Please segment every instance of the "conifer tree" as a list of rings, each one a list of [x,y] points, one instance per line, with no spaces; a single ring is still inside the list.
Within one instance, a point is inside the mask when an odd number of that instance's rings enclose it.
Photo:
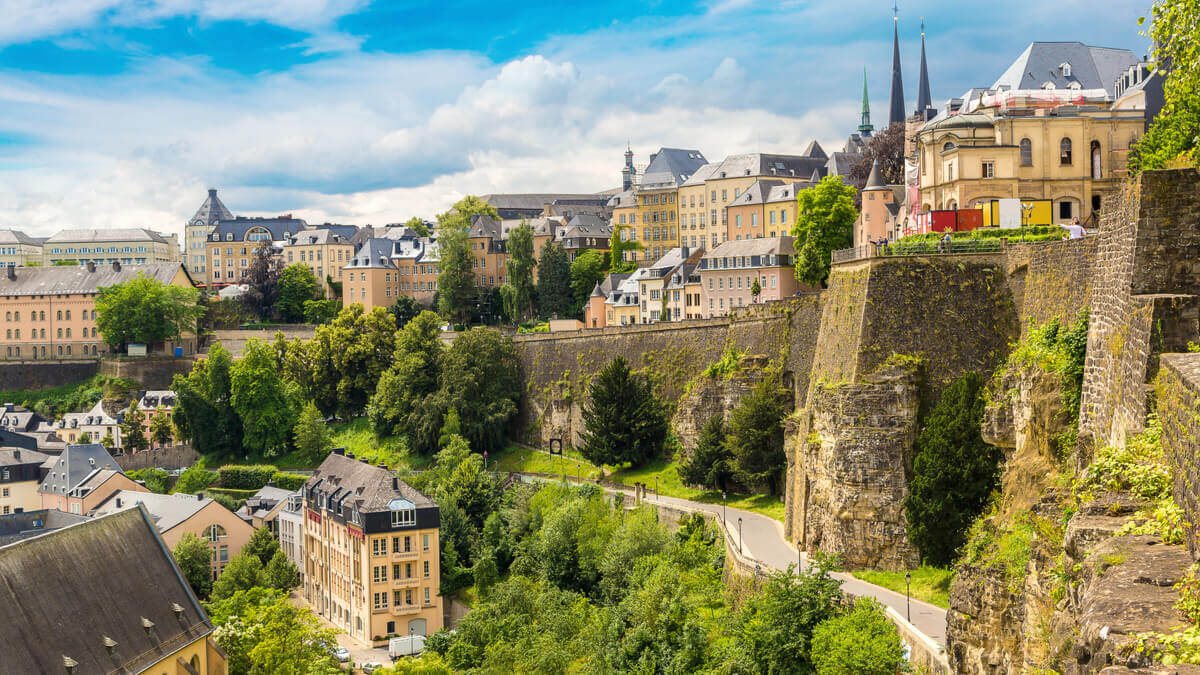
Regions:
[[[690,459],[680,464],[679,469],[680,478],[687,484],[701,485],[710,489],[726,490],[733,474],[732,459],[726,444],[726,430],[723,415],[717,414],[710,417],[703,428],[695,449]]]
[[[619,465],[627,462],[636,466],[661,453],[668,433],[668,421],[665,406],[654,393],[646,377],[630,371],[628,361],[619,355],[606,365],[596,376],[589,388],[589,399],[582,412],[585,426],[581,451],[585,459],[595,464]]]
[[[768,375],[742,401],[731,416],[726,442],[730,453],[734,459],[734,467],[739,479],[748,484],[767,483],[772,494],[777,494],[780,480],[786,467],[786,458],[783,451],[783,432],[782,419],[786,413],[787,393]]]

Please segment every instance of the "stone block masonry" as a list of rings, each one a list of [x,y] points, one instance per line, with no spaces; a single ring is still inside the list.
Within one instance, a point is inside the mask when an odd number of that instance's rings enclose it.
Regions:
[[[34,391],[81,382],[95,375],[98,371],[99,365],[96,360],[88,361],[66,361],[12,362],[0,363],[0,391],[18,390],[23,391]]]
[[[1194,559],[1200,560],[1200,530],[1196,524],[1200,522],[1200,354],[1166,354],[1161,357],[1161,369],[1155,383],[1155,393],[1159,418],[1162,424],[1162,445],[1173,476],[1173,498],[1185,514],[1184,521],[1193,525],[1185,528],[1185,540]]]

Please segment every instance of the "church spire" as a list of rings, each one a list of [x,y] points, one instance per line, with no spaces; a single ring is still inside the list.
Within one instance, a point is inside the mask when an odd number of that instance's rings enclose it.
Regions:
[[[924,17],[922,17],[921,28],[921,54],[919,80],[917,105],[915,113],[924,119],[928,118],[928,110],[932,109],[931,99],[929,85],[929,80],[925,49],[925,30]]]
[[[905,119],[905,111],[902,74],[898,36],[898,7],[894,5],[894,35],[891,90],[890,94],[889,125],[899,122],[903,123]]]
[[[861,136],[865,137],[869,137],[873,131],[873,127],[870,120],[870,109],[867,85],[867,77],[866,68],[864,65],[862,106],[860,123],[858,130]]]

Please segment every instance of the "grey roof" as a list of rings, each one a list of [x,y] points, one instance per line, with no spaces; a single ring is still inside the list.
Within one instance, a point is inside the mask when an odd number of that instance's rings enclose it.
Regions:
[[[398,497],[406,499],[419,508],[436,506],[433,501],[403,481],[396,479],[393,487],[393,474],[387,469],[336,453],[330,453],[305,484],[306,489],[319,485],[321,490],[335,498],[347,493],[352,494],[357,509],[362,512],[387,511],[389,502]]]
[[[566,225],[560,239],[565,239],[581,237],[601,237],[608,238],[612,236],[612,226],[607,220],[591,214],[581,214],[573,217]]]
[[[698,168],[681,186],[690,186],[701,185],[710,178],[718,169],[721,163],[710,163]]]
[[[297,494],[297,491],[291,491],[269,485],[263,487],[250,497],[246,501],[237,514],[244,519],[251,517],[265,518],[278,504]]]
[[[0,449],[0,466],[14,466],[28,464],[36,464],[40,465],[50,458],[51,456],[37,451],[23,448],[12,448],[6,447]]]
[[[64,656],[78,662],[77,673],[139,673],[191,642],[205,638],[214,628],[145,513],[137,509],[85,521],[0,548],[0,618],[0,643],[5,645],[3,671],[14,673],[63,673]],[[107,637],[116,645],[111,656],[104,643]]]
[[[143,228],[112,228],[110,229],[74,229],[62,230],[48,237],[45,243],[50,244],[138,241],[149,241],[161,243],[169,243],[159,233]]]
[[[610,273],[600,282],[594,287],[593,298],[597,290],[602,297],[608,298],[619,288],[621,283],[631,276],[631,273]]]
[[[625,208],[632,207],[637,205],[637,197],[634,190],[626,190],[613,195],[608,202],[608,206],[615,208]]]
[[[215,228],[209,236],[209,241],[215,241],[212,236],[217,236],[221,242],[226,241],[226,235],[232,233],[234,242],[240,242],[244,241],[247,231],[252,228],[257,227],[267,229],[271,236],[272,241],[281,241],[285,240],[295,233],[304,230],[308,225],[306,221],[288,216],[281,216],[272,218],[252,217],[238,217],[217,222]]]
[[[100,516],[135,507],[139,504],[143,505],[159,532],[165,532],[184,522],[215,501],[209,498],[185,493],[165,494],[127,490],[120,490],[115,492],[93,510],[92,515]]]
[[[12,447],[32,450],[36,450],[38,447],[37,439],[33,436],[4,429],[0,429],[0,447]]]
[[[46,420],[41,415],[21,405],[3,404],[0,408],[0,428],[16,431],[28,431],[35,430],[39,424]]]
[[[388,268],[395,267],[390,260],[397,243],[396,240],[381,238],[372,238],[365,241],[347,264],[347,268]]]
[[[995,119],[984,113],[970,112],[949,115],[930,122],[922,127],[922,131],[940,129],[971,128],[992,128],[995,124]]]
[[[469,237],[489,237],[495,239],[502,238],[503,232],[503,228],[501,222],[489,216],[476,214],[471,217],[471,224],[469,230]]]
[[[143,265],[127,265],[115,270],[113,265],[100,265],[90,272],[87,266],[62,266],[13,268],[15,277],[11,279],[5,274],[0,274],[0,295],[50,295],[96,293],[100,287],[110,286],[130,280],[142,274],[163,283],[169,283],[183,266],[179,263],[155,263]]]
[[[688,256],[687,249],[678,247],[671,249],[658,260],[651,264],[646,268],[651,270],[670,269],[676,267],[685,262]]]
[[[4,546],[15,542],[44,534],[71,525],[89,520],[89,516],[61,511],[56,509],[41,509],[4,515],[0,515],[0,546]]]
[[[731,202],[729,206],[739,206],[765,203],[772,189],[778,186],[782,185],[782,181],[774,180],[760,180],[755,181],[752,185],[740,193],[738,197]]]
[[[353,226],[327,226],[307,229],[294,233],[288,241],[288,245],[297,246],[303,245],[352,244],[352,238],[357,228]]]
[[[210,188],[206,199],[189,222],[194,224],[201,223],[211,226],[222,220],[232,220],[236,217],[225,206],[217,196],[217,189]]]
[[[729,156],[716,167],[709,179],[729,178],[741,176],[769,177],[774,176],[789,176],[810,177],[815,169],[825,176],[826,157],[810,157],[802,155],[788,155],[756,153]]]
[[[812,140],[803,153],[803,156],[812,158],[827,159],[829,158],[817,140]]]
[[[767,203],[776,203],[784,201],[794,201],[797,197],[797,192],[812,186],[814,184],[810,183],[786,183],[771,188],[766,200]]]
[[[701,167],[705,165],[707,161],[699,150],[670,148],[660,148],[642,175],[642,189],[651,189],[655,187],[677,187],[685,182]]]
[[[1138,59],[1130,50],[1088,46],[1080,42],[1032,42],[992,85],[992,89],[1040,89],[1046,81],[1053,83],[1056,88],[1068,88],[1074,81],[1083,89],[1103,89],[1112,97],[1115,81],[1128,67],[1137,63]],[[1064,76],[1059,67],[1063,62],[1071,65],[1071,77]]]
[[[596,201],[601,205],[607,200],[606,196],[595,194],[561,193],[523,193],[519,194],[489,194],[480,196],[479,199],[497,209],[542,210],[547,203],[560,203],[564,202],[589,203]]]
[[[120,468],[110,454],[98,443],[78,445],[68,445],[50,468],[49,472],[39,487],[39,492],[65,495],[87,479],[96,471],[106,469],[120,472]]]
[[[13,229],[0,229],[0,244],[22,244],[34,246],[41,246],[42,242],[33,238],[21,231]]]
[[[863,190],[883,190],[887,188],[882,179],[877,160],[873,160],[871,170]]]
[[[554,236],[557,231],[564,226],[560,218],[539,217],[528,221],[531,228],[535,236]]]
[[[848,176],[854,165],[860,161],[863,155],[856,152],[834,152],[830,157],[826,164],[825,175]]]
[[[705,254],[704,259],[740,256],[756,256],[772,254],[785,255],[795,255],[794,238],[790,236],[780,236],[726,241],[719,245],[711,251]]]

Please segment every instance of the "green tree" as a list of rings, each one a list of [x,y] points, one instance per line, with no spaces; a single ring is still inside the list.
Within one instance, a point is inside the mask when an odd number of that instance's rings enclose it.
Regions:
[[[490,588],[498,582],[499,578],[499,573],[494,554],[491,550],[481,555],[475,562],[473,569],[474,584],[479,594],[483,597],[487,597]]]
[[[305,343],[290,343],[283,358],[284,367],[300,385],[307,397],[314,401],[323,414],[350,417],[362,413],[373,394],[383,372],[391,365],[395,350],[396,326],[391,314],[381,307],[376,307],[367,313],[359,303],[344,308],[332,322],[317,327],[313,339]]]
[[[824,284],[830,273],[832,251],[849,247],[853,242],[853,225],[858,215],[854,207],[855,188],[843,183],[841,177],[832,175],[824,178],[814,187],[800,191],[797,197],[797,220],[790,233],[794,236],[797,255],[795,270],[796,278],[802,283],[814,285]]]
[[[253,555],[258,558],[260,563],[264,568],[280,550],[279,543],[268,527],[262,527],[255,530],[250,539],[242,549],[241,553]]]
[[[232,558],[212,585],[211,599],[215,602],[227,599],[239,591],[246,591],[258,586],[265,586],[261,560],[252,552],[242,552]]]
[[[243,356],[231,369],[232,386],[231,403],[242,423],[243,432],[242,447],[263,456],[275,456],[286,451],[297,416],[297,393],[291,384],[280,376],[275,354],[271,345],[260,340],[250,340],[245,346]]]
[[[198,321],[203,315],[203,308],[197,304],[199,293],[195,288],[162,283],[140,272],[133,279],[111,286],[99,287],[96,302],[96,326],[106,343],[115,350],[124,351],[129,343],[143,343],[148,345],[169,341],[196,330]]]
[[[813,671],[811,656],[813,632],[819,624],[835,615],[842,597],[841,582],[831,577],[832,562],[827,558],[819,557],[799,574],[784,572],[771,572],[759,593],[751,599],[737,615],[737,632],[756,673],[809,673]]]
[[[181,437],[192,441],[193,448],[202,455],[212,454],[218,457],[241,456],[243,432],[241,420],[232,407],[232,357],[219,343],[210,348],[208,358],[196,361],[188,376],[178,374],[173,377],[172,389],[178,396],[173,418]]]
[[[210,617],[216,627],[213,637],[227,654],[230,673],[244,673],[248,675],[340,675],[341,671],[333,656],[336,645],[336,630],[323,627],[311,610],[293,605],[283,592],[263,587],[254,587],[236,592],[208,604]]]
[[[333,320],[338,314],[342,307],[341,301],[332,299],[314,299],[303,302],[303,317],[305,322],[316,325],[324,324]]]
[[[679,476],[684,483],[703,486],[710,489],[726,490],[730,479],[733,475],[733,460],[726,442],[726,429],[722,414],[717,414],[710,417],[703,428],[692,456],[679,465]]]
[[[783,390],[769,374],[745,397],[731,415],[726,443],[733,460],[733,466],[740,479],[749,484],[766,482],[772,494],[777,494],[781,478],[786,468],[786,459],[783,449],[783,418],[787,411],[788,392]]]
[[[275,308],[280,318],[286,322],[294,323],[304,320],[304,306],[306,302],[318,299],[321,293],[320,282],[310,269],[302,263],[296,263],[287,266],[280,272],[277,285]]]
[[[645,376],[630,371],[628,361],[622,356],[617,356],[602,368],[589,386],[589,398],[582,411],[585,428],[582,438],[581,452],[586,460],[595,464],[619,465],[627,462],[635,467],[652,458],[660,455],[666,441],[669,425],[665,406],[654,393],[651,384]]]
[[[428,237],[430,233],[428,226],[422,218],[415,216],[405,222],[404,226],[412,230],[419,236],[424,237]]]
[[[610,241],[610,249],[609,258],[611,262],[611,271],[615,273],[630,272],[636,270],[636,265],[631,256],[627,261],[625,253],[643,250],[643,245],[636,238],[636,228],[629,226],[615,227]]]
[[[756,276],[753,281],[751,285],[750,290],[752,297],[753,301],[756,302],[761,294],[762,288],[758,277]]]
[[[164,411],[158,413],[152,418],[150,429],[152,441],[160,446],[167,446],[174,440],[174,428],[170,413]]]
[[[431,429],[440,430],[444,411],[455,409],[459,414],[462,433],[476,452],[494,452],[503,448],[508,426],[516,415],[521,392],[520,365],[512,339],[493,329],[477,327],[460,334],[442,356],[438,378],[439,390],[436,396],[436,405],[426,411],[432,415],[422,422]]]
[[[84,431],[78,438],[78,444],[89,444],[93,442],[90,433]]]
[[[110,428],[105,434],[100,441],[100,443],[105,449],[111,453],[115,448],[115,441]]]
[[[400,331],[396,343],[394,363],[380,378],[368,409],[368,418],[375,433],[380,436],[403,435],[408,436],[410,447],[416,452],[427,455],[436,451],[438,432],[441,426],[433,396],[439,390],[438,377],[442,353],[445,349],[440,337],[440,318],[431,311],[423,311]]]
[[[507,243],[508,258],[506,261],[507,281],[501,288],[505,314],[513,324],[525,322],[534,316],[534,295],[533,270],[536,263],[533,254],[533,231],[527,222],[523,221],[520,225],[511,231]]]
[[[812,661],[817,675],[892,675],[911,671],[904,652],[904,645],[894,625],[888,618],[881,604],[871,598],[862,597],[857,599],[852,610],[844,614],[828,619],[817,626],[812,635]]]
[[[393,315],[397,327],[402,329],[423,310],[412,296],[404,295],[400,295],[388,309],[389,313]]]
[[[587,250],[577,256],[570,266],[571,286],[573,298],[570,314],[577,317],[581,315],[583,308],[596,285],[604,279],[607,265],[604,256],[595,250]]]
[[[333,448],[332,440],[323,418],[313,402],[307,401],[302,409],[293,431],[295,447],[300,457],[306,462],[306,466],[314,466],[323,460]]]
[[[439,275],[437,284],[440,312],[449,320],[457,324],[469,324],[472,308],[478,297],[474,273],[475,258],[468,235],[473,215],[486,215],[499,221],[499,216],[495,209],[475,196],[467,195],[453,206],[451,210],[438,216],[437,230],[439,254]]]
[[[909,539],[920,551],[924,560],[932,565],[946,565],[954,562],[957,550],[966,542],[966,530],[983,509],[991,493],[997,487],[1002,451],[982,441],[980,430],[984,404],[981,394],[984,382],[977,373],[969,373],[946,388],[925,423],[914,444],[913,476],[909,484],[909,494],[904,503]]]
[[[122,438],[122,449],[129,453],[143,451],[149,447],[149,440],[146,436],[144,429],[145,415],[141,412],[136,398],[131,404],[120,425]]]
[[[191,533],[185,533],[178,542],[173,551],[173,556],[181,572],[198,597],[203,598],[208,597],[212,587],[211,570],[210,566],[211,556],[209,547],[195,535]]]
[[[1151,40],[1156,69],[1163,78],[1163,107],[1144,136],[1134,147],[1129,160],[1131,170],[1158,169],[1179,165],[1195,166],[1200,159],[1197,149],[1200,145],[1200,4],[1192,0],[1155,0],[1152,9],[1152,23],[1147,33]],[[1144,23],[1144,17],[1139,19],[1139,24]]]
[[[128,474],[130,479],[143,483],[147,490],[156,494],[166,494],[168,490],[169,476],[165,470],[156,468],[148,468],[133,471]]]
[[[185,469],[176,482],[175,491],[180,493],[193,494],[208,487],[216,480],[217,476],[215,472],[209,471],[198,466],[193,466]]]
[[[566,318],[571,315],[574,296],[571,287],[571,267],[565,250],[560,243],[547,242],[541,250],[538,265],[537,302],[540,314],[544,318]]]
[[[269,587],[286,592],[299,586],[301,582],[301,577],[297,566],[287,558],[286,553],[277,549],[264,569],[264,580]]]
[[[277,297],[281,260],[273,254],[271,241],[263,241],[255,250],[245,281],[249,288],[248,292],[241,297],[242,301],[261,321],[271,319]]]

